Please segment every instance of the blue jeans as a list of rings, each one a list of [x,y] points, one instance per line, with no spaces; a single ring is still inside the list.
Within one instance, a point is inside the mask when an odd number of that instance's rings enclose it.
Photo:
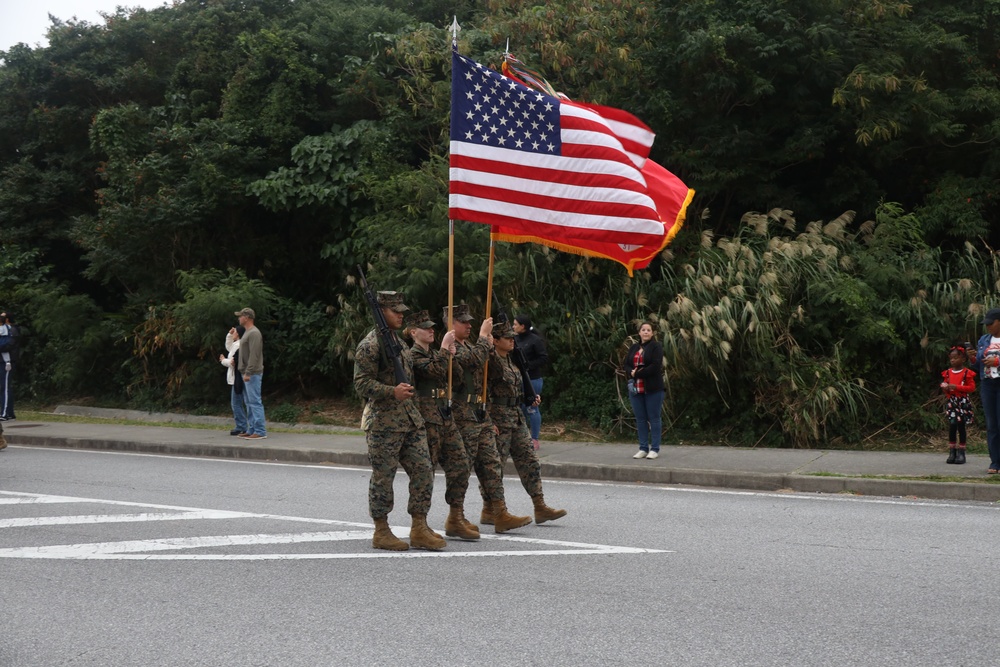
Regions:
[[[249,375],[250,380],[244,383],[244,398],[246,403],[248,418],[248,427],[246,432],[249,434],[257,434],[266,437],[265,415],[261,397],[262,374]]]
[[[661,390],[653,393],[637,394],[629,394],[630,401],[636,418],[640,450],[659,452],[662,432],[662,420],[661,413],[665,392]]]
[[[235,387],[231,387],[231,405],[235,422],[235,429],[247,433],[248,423],[246,407],[244,401],[244,393],[236,394]]]
[[[990,461],[990,468],[1000,470],[1000,424],[997,419],[1000,415],[1000,379],[982,379],[980,387],[981,401],[987,429],[987,442]]]
[[[540,434],[541,418],[540,406],[522,406],[522,410],[528,423],[532,439],[538,440]],[[543,386],[543,378],[530,379],[532,388],[534,389],[536,395],[541,395]]]

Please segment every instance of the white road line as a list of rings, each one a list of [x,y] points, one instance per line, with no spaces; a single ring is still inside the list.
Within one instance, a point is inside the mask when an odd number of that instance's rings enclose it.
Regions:
[[[59,497],[49,496],[43,497],[16,497],[0,498],[0,505],[31,504],[45,504],[58,503],[81,502],[88,502],[83,499],[74,501]],[[11,493],[9,492],[0,492],[1,493]]]
[[[558,546],[563,548],[538,550],[451,552],[387,552],[291,554],[152,554],[147,552],[239,546],[345,541],[368,541],[371,537],[371,530],[358,531],[334,531],[310,533],[227,535],[80,544],[72,544],[0,549],[0,558],[101,560],[114,559],[147,560],[273,560],[408,557],[430,557],[518,556],[665,553],[669,551],[566,542],[511,536],[489,536],[498,541]],[[405,533],[405,528],[396,527],[395,531]]]
[[[49,495],[20,492],[0,491],[0,496],[9,496],[20,497],[39,502],[54,503],[85,503],[164,510],[171,510],[179,512],[196,512],[207,511],[202,508],[169,505],[105,499]],[[242,518],[262,518],[334,525],[357,526],[371,526],[371,522],[354,522],[326,519],[243,512],[232,512]]]
[[[309,554],[184,554],[172,555],[154,554],[148,555],[134,554],[93,556],[87,560],[169,560],[254,561],[319,560],[375,559],[394,558],[450,558],[550,556],[606,555],[650,553],[674,553],[669,551],[645,550],[622,547],[606,549],[583,550],[495,551],[476,552],[420,551],[415,550],[402,552],[375,551],[364,553],[351,553],[335,554],[331,553]]]
[[[534,550],[445,551],[437,552],[408,551],[404,552],[319,553],[201,554],[184,553],[158,554],[149,552],[170,551],[317,542],[369,541],[373,532],[370,524],[335,520],[160,505],[99,499],[0,491],[5,498],[24,502],[71,503],[88,503],[173,510],[168,512],[16,518],[0,520],[0,528],[58,525],[215,519],[257,519],[359,527],[363,530],[350,530],[273,534],[224,535],[10,548],[0,549],[0,558],[100,560],[117,559],[142,560],[278,560],[455,557],[672,553],[668,551],[562,541],[512,535],[483,535],[482,540],[503,543],[535,545],[542,548]],[[405,538],[409,527],[394,526],[393,531]],[[480,543],[461,543],[473,549]]]
[[[7,519],[0,519],[0,528],[65,525],[117,523],[215,519],[256,518],[256,516],[235,512],[212,510],[202,510],[178,513],[152,513],[105,515],[83,515],[38,517]]]

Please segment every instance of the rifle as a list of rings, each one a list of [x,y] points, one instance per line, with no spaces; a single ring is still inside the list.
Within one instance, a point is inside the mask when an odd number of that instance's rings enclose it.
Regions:
[[[511,354],[513,362],[520,372],[522,381],[522,386],[523,402],[525,406],[530,406],[534,404],[537,397],[530,380],[527,369],[527,362],[522,350],[517,346],[515,338],[515,345]],[[507,322],[508,318],[499,299],[493,290],[492,296],[496,306],[496,314],[493,319],[496,324]]]
[[[361,281],[361,286],[367,301],[372,311],[376,326],[376,330],[380,340],[383,352],[388,357],[392,364],[397,385],[403,383],[409,384],[409,380],[406,375],[401,361],[402,346],[389,327],[375,294],[369,286],[361,266],[357,265]]]

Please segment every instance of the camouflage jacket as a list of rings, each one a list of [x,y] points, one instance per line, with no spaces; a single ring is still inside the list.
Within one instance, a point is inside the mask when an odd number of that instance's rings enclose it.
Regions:
[[[493,352],[490,357],[488,380],[488,389],[489,411],[493,423],[501,430],[509,430],[517,427],[519,423],[525,423],[523,414],[520,406],[523,400],[523,389],[521,373],[509,355],[505,359]]]
[[[487,338],[482,337],[474,345],[466,341],[460,343],[456,342],[455,366],[459,369],[454,373],[453,384],[453,416],[456,421],[478,421],[474,414],[477,400],[482,391],[483,375],[483,367],[490,354],[492,347]],[[466,386],[466,380],[471,377],[471,386]],[[471,394],[472,400],[468,400]]]
[[[356,393],[366,402],[362,417],[362,428],[366,431],[386,431],[407,432],[424,426],[424,421],[413,399],[399,401],[393,396],[396,383],[392,366],[384,362],[380,340],[374,328],[358,345],[355,355],[354,382]],[[401,358],[404,371],[409,379],[413,377],[413,365],[409,349],[403,344]]]
[[[446,405],[447,374],[449,361],[452,357],[451,353],[446,349],[433,350],[429,349],[425,351],[419,345],[414,345],[410,350],[413,362],[414,383],[416,394],[415,400],[422,416],[427,423],[436,424],[445,423],[437,407]],[[459,372],[458,363],[453,363],[453,376]]]

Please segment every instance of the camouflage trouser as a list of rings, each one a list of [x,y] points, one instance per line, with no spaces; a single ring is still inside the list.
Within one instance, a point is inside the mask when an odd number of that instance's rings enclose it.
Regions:
[[[440,464],[445,473],[446,485],[445,499],[449,507],[462,507],[466,496],[471,469],[459,429],[452,419],[446,419],[443,425],[426,423],[427,435],[432,465]]]
[[[370,516],[374,519],[386,518],[393,508],[393,482],[398,466],[402,466],[409,478],[409,499],[407,507],[408,514],[427,514],[430,508],[433,485],[433,469],[430,459],[425,430],[422,428],[406,432],[370,431],[366,433],[369,457],[372,469],[369,491]]]
[[[500,428],[499,434],[496,438],[498,452],[501,464],[501,473],[509,455],[513,459],[514,465],[525,491],[532,497],[543,493],[542,486],[539,461],[532,445],[530,433],[525,423],[519,422],[516,426],[509,428]]]
[[[492,422],[479,423],[474,421],[457,421],[467,455],[478,478],[482,495],[485,500],[505,501],[502,477],[502,468],[497,451]]]

